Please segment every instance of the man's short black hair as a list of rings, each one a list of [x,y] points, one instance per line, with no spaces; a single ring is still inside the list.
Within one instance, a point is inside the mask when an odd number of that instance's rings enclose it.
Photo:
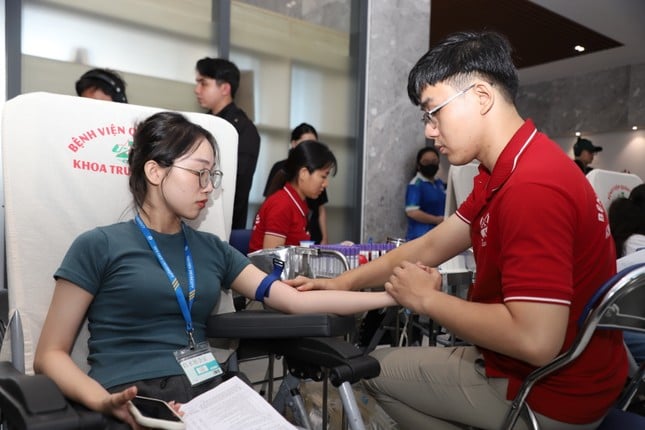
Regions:
[[[232,62],[226,59],[205,57],[197,61],[196,69],[199,74],[216,80],[220,84],[223,82],[229,83],[231,87],[231,96],[234,98],[239,87],[240,79],[240,72],[237,66]]]
[[[127,103],[127,97],[125,91],[125,82],[119,74],[113,70],[101,68],[95,68],[87,71],[83,74],[75,84],[75,88],[78,96],[88,89],[97,88],[112,98],[112,100],[116,102]]]
[[[422,56],[409,73],[408,84],[408,94],[411,101],[416,105],[421,105],[421,94],[426,86],[444,82],[452,84],[459,89],[469,83],[475,76],[483,79],[498,87],[508,101],[514,103],[519,86],[519,79],[511,55],[512,50],[509,42],[503,35],[493,32],[459,32],[448,36]]]

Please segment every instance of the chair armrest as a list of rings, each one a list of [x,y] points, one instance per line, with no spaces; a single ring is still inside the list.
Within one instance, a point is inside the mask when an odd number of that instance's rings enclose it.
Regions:
[[[10,362],[0,362],[0,408],[4,420],[9,423],[12,429],[21,430],[40,430],[97,429],[105,429],[105,422],[102,414],[88,410],[80,406],[73,407],[65,398],[62,393],[51,379],[44,375],[25,375],[16,370]]]
[[[288,364],[289,371],[299,377],[316,379],[322,375],[320,368],[329,369],[330,381],[337,387],[347,380],[351,383],[377,376],[380,372],[380,366],[377,360],[366,354],[362,350],[341,338],[355,329],[356,324],[354,316],[340,316],[332,314],[311,314],[295,315],[266,310],[250,310],[231,313],[212,315],[208,320],[206,332],[208,338],[230,338],[241,339],[240,347],[257,353],[262,352],[284,356]]]
[[[355,318],[351,316],[341,316],[333,314],[304,314],[300,315],[288,314],[267,310],[248,310],[238,312],[219,314],[210,316],[207,323],[206,334],[208,338],[259,339],[265,339],[311,337],[323,337],[342,336],[355,330]]]
[[[253,351],[256,355],[262,353],[283,356],[287,364],[289,372],[300,379],[311,379],[319,381],[324,377],[324,369],[328,369],[330,380],[334,386],[338,386],[347,381],[352,384],[362,379],[368,379],[378,376],[380,372],[380,366],[379,361],[367,354],[361,349],[338,337],[300,337],[302,338],[262,339],[243,339],[240,343],[240,350]]]
[[[338,386],[347,381],[352,384],[362,379],[368,379],[378,376],[380,372],[380,363],[374,358],[365,354],[363,350],[339,338],[331,337],[304,337],[297,339],[282,339],[270,341],[264,341],[264,347],[275,354],[283,355],[288,362],[289,370],[293,373],[299,370],[304,373],[296,376],[303,378],[316,378],[309,372],[312,366],[329,369],[330,380],[334,386]]]

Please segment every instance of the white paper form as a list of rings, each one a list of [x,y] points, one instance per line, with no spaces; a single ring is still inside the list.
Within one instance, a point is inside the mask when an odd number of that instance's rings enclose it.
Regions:
[[[200,395],[182,406],[181,410],[184,414],[183,418],[186,424],[186,430],[263,430],[267,429],[284,430],[296,430],[296,427],[291,424],[274,409],[269,403],[250,387],[237,377],[233,377],[207,392]]]

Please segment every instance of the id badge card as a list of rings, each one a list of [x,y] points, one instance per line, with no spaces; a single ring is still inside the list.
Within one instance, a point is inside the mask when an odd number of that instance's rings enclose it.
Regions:
[[[221,367],[210,350],[208,342],[202,342],[197,344],[194,349],[187,348],[175,351],[174,356],[186,375],[192,385],[194,386],[211,379],[223,373]]]

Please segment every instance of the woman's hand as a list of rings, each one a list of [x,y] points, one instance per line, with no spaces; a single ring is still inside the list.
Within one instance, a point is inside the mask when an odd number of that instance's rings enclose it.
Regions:
[[[169,402],[168,401],[168,405],[179,415],[183,417],[185,412],[181,411],[182,403],[175,402],[174,400]]]
[[[135,430],[143,430],[144,428],[135,422],[134,418],[128,408],[128,402],[134,398],[137,394],[137,389],[135,385],[120,392],[115,393],[111,393],[102,399],[100,406],[100,412],[107,415],[111,415],[130,425],[131,428]]]

